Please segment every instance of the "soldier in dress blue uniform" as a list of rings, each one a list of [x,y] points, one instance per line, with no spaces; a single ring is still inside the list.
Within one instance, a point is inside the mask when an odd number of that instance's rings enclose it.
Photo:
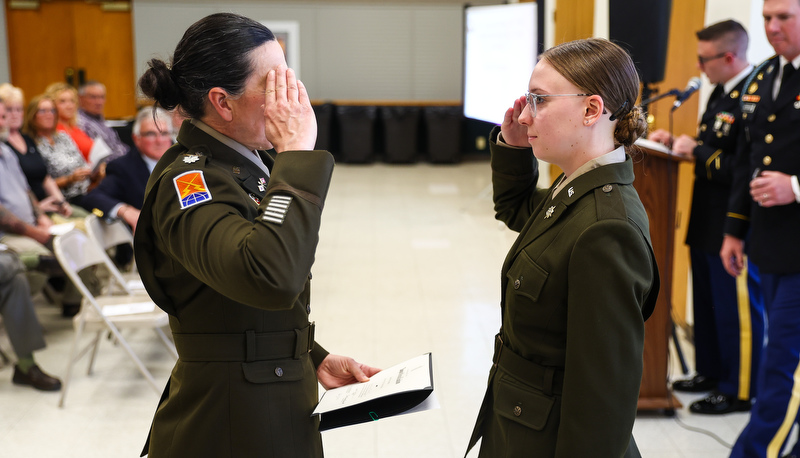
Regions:
[[[314,323],[309,323],[311,272],[323,208],[333,168],[333,158],[327,151],[312,151],[316,140],[316,121],[305,87],[286,66],[283,51],[273,34],[259,22],[237,15],[221,13],[208,16],[191,26],[178,44],[170,65],[154,58],[139,82],[142,92],[167,109],[178,107],[191,118],[181,125],[176,144],[163,154],[150,178],[135,235],[135,254],[141,277],[154,301],[170,315],[170,324],[179,357],[157,410],[144,452],[152,458],[183,457],[321,458],[323,454],[317,419],[310,416],[318,400],[318,381],[325,389],[366,380],[378,370],[348,358],[329,354],[314,341]]]
[[[777,54],[759,66],[746,83],[742,103],[745,140],[739,143],[746,153],[742,158],[744,165],[735,174],[728,214],[725,225],[725,235],[720,256],[730,275],[737,275],[743,269],[743,253],[745,247],[751,260],[759,268],[767,318],[767,342],[762,354],[756,398],[749,421],[737,440],[731,457],[782,457],[800,406],[800,299],[800,244],[797,239],[800,222],[800,188],[798,181],[800,170],[800,72],[795,71],[800,64],[800,0],[764,0],[763,11],[767,38]],[[795,449],[790,455],[798,455]]]
[[[749,410],[756,387],[756,374],[763,342],[764,328],[763,304],[758,284],[757,269],[749,262],[747,272],[740,281],[727,274],[719,257],[733,173],[736,164],[737,142],[741,127],[740,98],[746,78],[754,68],[746,60],[748,36],[742,25],[732,19],[709,26],[698,32],[698,66],[715,86],[699,125],[697,138],[681,135],[673,141],[669,133],[663,129],[653,132],[649,138],[670,145],[674,154],[695,159],[695,177],[691,210],[686,242],[690,247],[692,274],[695,359],[696,376],[673,383],[674,390],[690,392],[713,391],[703,399],[691,404],[690,411],[695,413],[718,414]]]

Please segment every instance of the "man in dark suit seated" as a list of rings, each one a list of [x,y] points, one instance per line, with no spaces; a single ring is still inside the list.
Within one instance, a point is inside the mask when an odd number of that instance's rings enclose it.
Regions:
[[[135,147],[123,156],[109,162],[106,168],[106,176],[99,185],[85,196],[86,206],[99,216],[122,219],[134,230],[144,198],[145,188],[151,172],[162,155],[172,145],[173,131],[171,118],[168,112],[160,108],[146,107],[139,111],[134,122],[132,137]]]

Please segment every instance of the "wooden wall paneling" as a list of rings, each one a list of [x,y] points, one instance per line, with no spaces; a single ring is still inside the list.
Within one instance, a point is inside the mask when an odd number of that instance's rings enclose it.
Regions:
[[[132,19],[130,11],[104,11],[99,3],[74,2],[75,14],[74,13],[75,58],[76,66],[86,70],[86,80],[99,80],[106,85],[107,93],[105,116],[110,119],[130,117],[136,114],[136,78],[134,64]]]
[[[77,70],[84,69],[86,78],[99,80],[107,86],[108,96],[105,115],[109,118],[132,117],[135,113],[135,86],[136,78],[134,67],[132,21],[130,11],[105,11],[100,3],[81,0],[63,0],[57,1],[41,2],[37,10],[22,10],[10,8],[6,1],[6,7],[11,83],[22,88],[27,100],[40,93],[51,83],[65,80],[66,69],[72,68],[76,73],[73,80],[74,84],[78,84]]]
[[[11,83],[23,89],[27,104],[32,97],[42,93],[48,84],[57,81],[63,81],[65,69],[74,65],[73,61],[74,39],[71,30],[73,21],[71,4],[64,2],[44,2],[38,10],[20,10],[8,8],[8,2],[6,2],[6,11]]]
[[[702,73],[697,67],[697,41],[695,32],[704,28],[705,0],[672,0],[672,10],[665,79],[658,87],[661,92],[676,88],[683,89],[691,77],[698,76]],[[688,288],[688,277],[690,268],[688,247],[684,244],[688,223],[694,176],[692,162],[680,163],[677,189],[675,238],[672,274],[670,281],[673,317],[677,325],[685,326]],[[674,135],[686,134],[692,136],[696,134],[699,107],[703,105],[698,96],[698,92],[674,112],[672,130]],[[654,118],[652,128],[669,129],[669,112],[673,99],[668,97],[650,105],[650,112]]]

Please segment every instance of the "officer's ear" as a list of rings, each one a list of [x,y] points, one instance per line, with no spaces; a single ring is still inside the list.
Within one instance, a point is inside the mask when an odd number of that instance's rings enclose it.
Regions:
[[[233,119],[232,111],[232,107],[230,106],[227,92],[223,88],[215,87],[210,89],[208,95],[208,99],[210,104],[219,116],[224,120],[229,122]]]

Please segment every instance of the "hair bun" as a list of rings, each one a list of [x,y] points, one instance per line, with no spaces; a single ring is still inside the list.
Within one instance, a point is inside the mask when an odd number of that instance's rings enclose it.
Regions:
[[[160,106],[170,111],[180,104],[181,91],[175,80],[175,76],[173,72],[163,60],[153,58],[148,63],[148,68],[139,80],[139,85],[144,95],[155,100]]]
[[[623,145],[627,147],[633,145],[635,141],[645,135],[648,127],[644,113],[640,106],[634,106],[631,110],[619,119],[615,131],[615,141],[619,144]]]

